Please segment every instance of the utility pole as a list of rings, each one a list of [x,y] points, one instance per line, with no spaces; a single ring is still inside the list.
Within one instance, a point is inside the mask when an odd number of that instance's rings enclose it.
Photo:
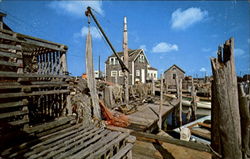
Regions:
[[[127,20],[125,16],[124,18],[124,24],[123,39],[123,45],[124,59],[124,63],[127,68],[128,68],[128,40],[127,25]],[[125,93],[125,104],[128,105],[129,99],[128,82],[129,84],[129,75],[128,71],[123,70],[124,75],[124,79]]]

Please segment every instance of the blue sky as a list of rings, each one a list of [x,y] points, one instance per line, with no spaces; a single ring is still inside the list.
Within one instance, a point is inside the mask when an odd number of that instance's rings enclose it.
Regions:
[[[95,9],[94,13],[112,43],[117,51],[122,51],[123,25],[123,17],[127,15],[128,27],[128,33],[129,39],[128,44],[129,48],[134,49],[143,48],[150,62],[151,66],[157,68],[160,73],[164,71],[175,63],[179,66],[189,75],[202,77],[206,73],[211,75],[211,70],[210,57],[215,57],[218,45],[223,43],[231,37],[235,38],[235,59],[237,73],[242,75],[250,72],[250,3],[246,1],[163,1],[30,1],[11,1],[2,0],[0,3],[0,11],[8,13],[5,21],[14,31],[29,35],[64,44],[69,47],[67,58],[69,71],[73,75],[80,75],[85,72],[85,46],[87,26],[87,19],[84,13],[88,5]],[[91,24],[93,39],[93,49],[95,69],[98,69],[98,56],[101,56],[101,63],[102,71],[104,68],[104,62],[111,53],[111,50],[96,29],[94,22],[91,20]]]

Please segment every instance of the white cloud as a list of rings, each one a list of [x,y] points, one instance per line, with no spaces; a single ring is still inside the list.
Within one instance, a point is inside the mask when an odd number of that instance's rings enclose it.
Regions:
[[[205,10],[203,11],[199,8],[194,8],[192,7],[182,11],[180,8],[175,11],[172,13],[172,17],[171,21],[172,23],[171,27],[174,29],[179,29],[183,30],[200,21],[201,21],[208,16],[208,12]]]
[[[235,48],[234,51],[235,56],[240,56],[244,54],[246,52],[244,50],[237,48]]]
[[[147,50],[146,45],[141,45],[140,44],[139,49],[143,49],[146,53]]]
[[[174,51],[178,51],[178,46],[175,44],[170,44],[165,42],[161,42],[152,48],[152,52],[158,53],[169,52]]]
[[[74,38],[84,37],[87,36],[88,32],[88,27],[84,26],[85,27],[82,27],[81,31],[77,33],[74,34]],[[90,32],[92,36],[93,39],[101,39],[101,36],[96,27],[90,27]]]
[[[203,66],[200,70],[200,72],[206,72],[207,71]]]
[[[94,9],[98,13],[103,15],[104,13],[103,9],[102,8],[102,1],[97,1],[91,0],[87,1],[86,0],[82,1],[52,1],[49,5],[50,8],[54,9],[60,14],[70,14],[74,16],[80,17],[85,16],[85,11],[86,11],[88,6],[89,6]]]
[[[202,48],[202,52],[210,52],[212,50],[209,48]]]

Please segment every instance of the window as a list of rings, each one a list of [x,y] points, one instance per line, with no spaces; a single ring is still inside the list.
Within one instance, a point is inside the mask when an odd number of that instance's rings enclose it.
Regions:
[[[111,71],[111,77],[116,77],[117,75],[117,71]]]
[[[136,76],[140,76],[140,70],[136,70]]]
[[[154,73],[154,78],[156,78],[156,73]]]
[[[176,70],[175,66],[174,68],[172,68],[173,71],[177,71]]]
[[[119,70],[119,75],[120,77],[125,75],[124,74],[122,71],[123,70]]]
[[[173,74],[173,79],[176,79],[176,74]]]
[[[118,64],[118,61],[116,57],[111,57],[110,60],[110,65],[114,65]]]
[[[144,57],[145,56],[141,55],[139,57],[139,62],[144,63]]]

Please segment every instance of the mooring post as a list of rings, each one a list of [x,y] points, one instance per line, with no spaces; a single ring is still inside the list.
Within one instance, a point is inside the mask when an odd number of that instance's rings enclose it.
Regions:
[[[159,111],[159,115],[158,126],[160,132],[162,129],[162,112],[163,98],[163,74],[161,74],[161,78],[160,93],[160,102]]]
[[[92,53],[92,38],[89,30],[87,37],[86,44],[86,57],[85,55],[86,63],[86,67],[87,81],[88,89],[89,87],[92,102],[93,110],[93,114],[96,118],[101,119],[101,114],[100,110],[99,101],[96,88],[96,82],[94,76],[93,56]]]
[[[191,112],[192,110],[191,115],[192,113],[191,117],[192,121],[195,121],[197,119],[196,116],[197,105],[196,96],[196,89],[195,91],[193,76],[191,82],[192,83],[191,94],[192,98],[191,105]]]
[[[128,65],[128,40],[127,25],[127,20],[125,16],[124,19],[124,26],[123,39],[124,37],[123,41],[123,45],[124,59],[124,63],[127,68],[129,68]],[[129,90],[128,86],[129,80],[129,72],[124,70],[123,69],[124,75],[124,76],[125,94],[124,92],[125,96],[125,104],[128,105],[129,101]]]
[[[227,40],[223,46],[223,54],[222,52],[222,48],[218,50],[218,58],[211,58],[211,63],[214,81],[213,80],[212,101],[212,113],[214,112],[214,108],[218,112],[212,115],[212,131],[213,129],[212,136],[212,146],[217,145],[217,147],[213,147],[214,150],[220,154],[222,158],[231,159],[242,159],[241,140],[241,135],[240,116],[238,99],[237,78],[235,69],[234,58],[234,38],[229,38],[231,39]],[[217,141],[213,138],[216,137],[220,139],[220,143],[213,143]],[[218,137],[216,135],[216,134],[220,136]]]
[[[182,125],[182,79],[180,79],[179,90],[179,101],[180,99],[179,106],[179,118],[180,128]]]

